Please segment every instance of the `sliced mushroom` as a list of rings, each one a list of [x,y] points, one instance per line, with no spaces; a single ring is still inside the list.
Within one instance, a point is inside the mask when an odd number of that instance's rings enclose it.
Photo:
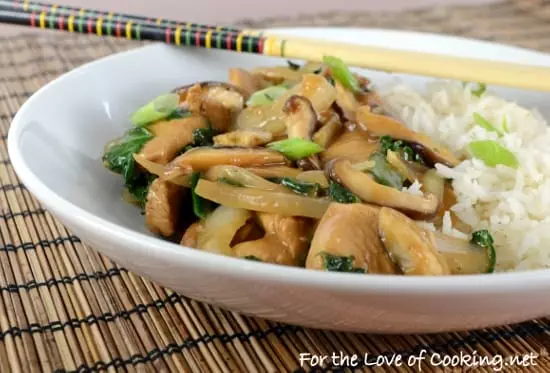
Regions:
[[[191,224],[186,230],[180,242],[180,245],[186,246],[192,248],[196,248],[197,246],[197,238],[199,233],[202,228],[202,224],[200,222],[196,222],[192,224]]]
[[[283,112],[286,114],[285,119],[288,138],[295,138],[310,139],[317,124],[317,115],[310,101],[305,97],[297,95],[292,95],[286,102],[283,108]]]
[[[229,71],[229,81],[233,86],[238,87],[243,94],[245,100],[249,98],[253,93],[261,89],[262,89],[261,79],[256,75],[252,74],[244,69],[236,68],[230,68]]]
[[[433,216],[436,212],[438,208],[438,201],[436,197],[430,194],[423,196],[414,195],[378,183],[368,174],[355,169],[349,160],[341,159],[337,159],[328,165],[329,173],[330,177],[339,182],[364,201],[379,205],[392,207],[403,211],[414,216]]]
[[[305,171],[309,171],[320,170],[322,169],[322,166],[317,156],[313,155],[305,159],[301,159],[297,161],[296,160],[296,165],[301,169]]]
[[[433,163],[441,163],[451,167],[458,165],[460,162],[450,151],[442,146],[438,145],[429,137],[423,134],[417,133],[411,130],[404,125],[393,118],[385,115],[374,114],[368,106],[360,106],[357,111],[357,120],[360,126],[359,127],[375,136],[391,136],[392,138],[402,140],[410,143],[415,148],[421,152],[427,159]]]
[[[204,171],[216,165],[232,165],[242,167],[262,166],[271,165],[284,165],[287,161],[285,157],[280,153],[274,150],[263,148],[258,148],[218,147],[214,148],[210,147],[196,147],[175,158],[169,165],[167,170],[164,175],[166,180],[194,171]]]
[[[311,137],[317,125],[317,114],[310,101],[303,96],[293,95],[286,102],[283,111],[285,114],[285,120],[288,138],[299,138],[307,140],[311,140]],[[297,166],[304,170],[317,170],[321,169],[321,165],[317,156],[313,155],[305,159],[301,159],[297,161]]]
[[[273,140],[273,136],[271,132],[255,130],[237,130],[218,135],[213,138],[215,145],[220,146],[227,146],[250,147],[255,147],[267,144]]]
[[[289,217],[275,214],[263,213],[258,213],[258,218],[265,232],[265,236],[260,239],[239,244],[234,247],[236,256],[240,257],[253,256],[264,262],[296,266],[303,262],[307,252],[308,246],[308,239],[311,228],[311,223],[308,219],[297,217]]]
[[[449,275],[451,272],[446,262],[437,251],[433,237],[430,232],[424,231],[419,228],[414,221],[394,209],[384,207],[380,209],[379,218],[379,228],[384,246],[392,258],[398,265],[405,275]]]
[[[178,222],[183,196],[185,190],[181,187],[157,178],[152,182],[147,195],[147,199],[145,207],[145,217],[146,223],[151,232],[160,234],[165,237],[169,237],[175,233]]]
[[[193,142],[193,130],[200,128],[206,128],[208,124],[207,120],[201,116],[193,116],[191,117],[159,122],[147,127],[153,133],[154,137],[144,145],[139,154],[143,156],[146,160],[161,164],[165,164],[172,160],[181,149]]]
[[[246,169],[253,173],[264,178],[281,178],[286,177],[295,178],[304,171],[296,168],[292,168],[287,166],[268,166],[266,167],[251,167]]]
[[[340,118],[334,111],[328,111],[329,114],[325,120],[322,120],[323,125],[312,137],[313,141],[325,149],[327,149],[338,136],[343,132],[344,128],[341,123]]]
[[[349,159],[352,162],[366,161],[375,152],[379,150],[381,144],[371,141],[366,134],[361,131],[355,131],[353,132],[346,132],[339,137],[326,151],[321,154],[322,160],[325,163],[337,158]]]
[[[145,170],[151,174],[164,178],[165,171],[165,165],[160,164],[152,162],[146,159],[140,154],[133,154],[134,158],[137,163]],[[185,174],[177,177],[171,178],[169,180],[171,183],[189,188],[191,184],[191,174]]]
[[[349,121],[355,121],[357,107],[359,105],[355,97],[354,93],[347,89],[338,81],[335,82],[336,94],[336,98],[335,105],[337,106],[343,117]]]
[[[353,257],[353,267],[363,269],[369,273],[395,274],[397,270],[386,253],[379,237],[378,228],[378,221],[379,207],[363,204],[344,204],[332,203],[320,221],[315,232],[306,261],[306,268],[321,270],[325,270],[325,261],[324,254],[345,257]]]
[[[175,89],[174,92],[178,93],[183,107],[188,109],[191,113],[205,116],[215,128],[222,132],[226,132],[232,123],[235,116],[243,109],[245,101],[243,93],[236,87],[226,83],[216,82],[204,82],[191,86],[187,86]]]
[[[265,231],[263,229],[253,217],[247,221],[247,223],[240,228],[235,234],[230,244],[231,248],[241,243],[249,241],[253,241],[261,238],[265,235]],[[237,253],[236,256],[240,256]]]

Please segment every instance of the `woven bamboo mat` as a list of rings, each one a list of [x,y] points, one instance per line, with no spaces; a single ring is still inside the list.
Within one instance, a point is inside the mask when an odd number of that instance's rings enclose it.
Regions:
[[[5,141],[11,118],[25,100],[41,86],[63,73],[88,61],[139,45],[131,42],[51,33],[0,39],[0,372],[97,372],[101,371],[284,372],[322,371],[299,365],[299,354],[329,355],[333,352],[381,357],[399,353],[404,358],[426,351],[457,356],[461,353],[485,355],[493,358],[529,354],[538,355],[530,371],[550,371],[550,360],[546,349],[550,347],[550,320],[546,319],[480,331],[416,336],[376,336],[364,334],[338,333],[301,328],[242,316],[190,300],[135,275],[98,254],[84,244],[43,209],[19,182],[8,159]],[[260,22],[242,21],[241,25],[259,26],[278,25],[338,25],[395,28],[431,31],[490,39],[550,51],[550,1],[523,0],[477,7],[439,8],[401,13],[355,14],[330,14]],[[375,371],[417,371],[418,367],[385,365]],[[441,371],[425,362],[422,371]],[[489,367],[475,371],[492,371]]]

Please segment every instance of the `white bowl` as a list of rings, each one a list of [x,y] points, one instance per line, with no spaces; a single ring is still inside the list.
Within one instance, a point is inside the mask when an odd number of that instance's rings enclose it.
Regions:
[[[523,321],[550,314],[550,270],[514,273],[434,278],[325,273],[218,256],[167,242],[151,235],[144,226],[144,220],[137,209],[120,201],[121,178],[104,169],[100,160],[104,144],[130,126],[127,119],[134,109],[159,94],[185,84],[202,80],[225,80],[230,67],[250,67],[268,64],[281,64],[283,60],[219,51],[154,45],[105,58],[78,68],[43,87],[26,102],[13,120],[8,141],[10,157],[21,180],[43,205],[86,242],[121,265],[189,297],[247,314],[310,327],[350,331],[398,333],[462,330]],[[294,34],[416,50],[512,61],[550,66],[550,56],[527,50],[464,39],[405,32],[347,29],[289,29],[281,31]],[[550,119],[548,94],[501,89],[500,93],[523,104],[538,107]],[[365,72],[377,84],[388,82],[393,76],[378,72]],[[418,77],[402,77],[420,89],[428,80]]]

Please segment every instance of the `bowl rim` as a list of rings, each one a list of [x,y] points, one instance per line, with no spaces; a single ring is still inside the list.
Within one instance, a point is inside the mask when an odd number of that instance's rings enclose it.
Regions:
[[[19,143],[20,136],[25,126],[24,119],[27,113],[33,110],[34,103],[47,93],[50,87],[98,65],[107,64],[114,60],[123,59],[159,48],[176,48],[158,43],[113,54],[82,65],[56,78],[39,89],[23,104],[14,117],[10,126],[7,141],[9,156],[17,175],[30,192],[51,212],[70,221],[79,228],[90,230],[109,238],[113,242],[127,242],[126,246],[134,250],[154,250],[157,256],[169,258],[174,262],[186,261],[203,270],[235,276],[252,281],[260,277],[270,281],[301,286],[312,286],[349,292],[374,292],[387,293],[389,288],[395,292],[445,294],[484,294],[507,293],[514,290],[529,289],[547,289],[550,278],[550,269],[527,270],[512,272],[455,276],[395,276],[375,274],[360,277],[356,274],[318,271],[245,260],[206,252],[183,246],[123,227],[99,217],[65,199],[49,188],[27,167]],[[550,58],[548,54],[519,47],[461,37],[395,30],[351,28],[301,27],[271,29],[280,32],[299,32],[305,30],[321,30],[326,33],[335,30],[351,32],[377,32],[389,34],[436,38],[503,47],[510,51]]]

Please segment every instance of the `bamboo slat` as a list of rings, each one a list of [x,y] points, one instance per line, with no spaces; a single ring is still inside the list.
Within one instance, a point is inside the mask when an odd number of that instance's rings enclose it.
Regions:
[[[188,299],[119,267],[84,244],[44,209],[19,182],[9,161],[5,140],[11,119],[22,103],[36,90],[60,74],[93,59],[138,46],[135,42],[72,35],[34,34],[0,39],[0,372],[226,372],[294,372],[329,371],[329,367],[318,370],[306,365],[300,368],[299,354],[305,352],[322,356],[341,351],[347,355],[368,353],[372,358],[397,352],[405,357],[419,353],[422,349],[453,355],[461,353],[500,356],[536,353],[541,355],[530,371],[550,372],[550,319],[545,319],[473,332],[391,336],[329,332],[296,327],[243,316]],[[484,6],[441,8],[394,13],[329,14],[258,22],[244,21],[238,26],[257,28],[274,25],[339,25],[396,28],[438,32],[505,42],[550,52],[549,13],[550,1],[518,0]],[[368,369],[375,372],[415,372],[417,367],[392,367]],[[441,371],[425,362],[421,365],[423,373]],[[474,371],[490,372],[490,368],[479,368]]]

